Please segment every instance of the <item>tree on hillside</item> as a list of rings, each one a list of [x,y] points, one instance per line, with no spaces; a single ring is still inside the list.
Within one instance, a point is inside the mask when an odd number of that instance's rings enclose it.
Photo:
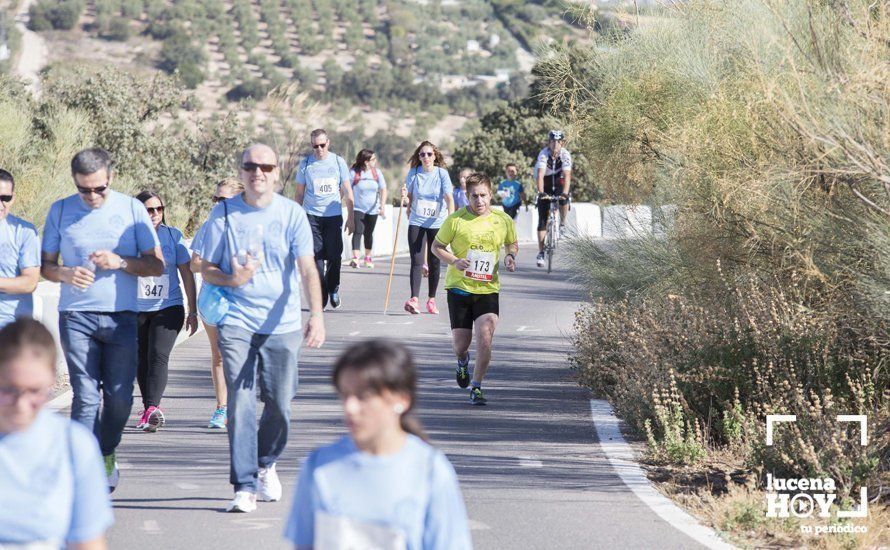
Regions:
[[[526,184],[527,190],[532,196],[535,191],[532,173],[532,168],[538,153],[546,144],[547,134],[551,129],[563,127],[563,123],[553,116],[543,115],[520,102],[506,104],[482,117],[479,128],[457,146],[454,152],[454,171],[467,167],[484,173],[493,179],[501,178],[505,164],[511,162],[520,167],[520,177]],[[600,198],[595,183],[589,179],[588,159],[577,151],[573,151],[573,166],[572,195],[575,200],[584,201]],[[568,141],[567,147],[572,150],[572,142]]]

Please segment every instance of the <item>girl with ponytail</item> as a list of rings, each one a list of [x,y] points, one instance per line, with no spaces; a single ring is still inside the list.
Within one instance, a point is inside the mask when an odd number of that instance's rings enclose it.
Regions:
[[[333,444],[313,450],[302,466],[291,511],[284,535],[298,548],[341,548],[344,541],[365,541],[360,547],[422,550],[465,549],[472,548],[465,507],[455,472],[445,455],[430,445],[413,411],[416,401],[417,372],[410,354],[403,345],[385,340],[363,341],[348,348],[335,363],[332,380],[343,405],[345,422],[350,434]]]

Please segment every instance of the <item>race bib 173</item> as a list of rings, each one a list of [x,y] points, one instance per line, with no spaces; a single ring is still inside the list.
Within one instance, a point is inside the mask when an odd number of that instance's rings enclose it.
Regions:
[[[487,281],[493,280],[493,276],[497,261],[494,252],[489,252],[470,249],[466,258],[470,263],[465,272],[465,276],[474,280]]]

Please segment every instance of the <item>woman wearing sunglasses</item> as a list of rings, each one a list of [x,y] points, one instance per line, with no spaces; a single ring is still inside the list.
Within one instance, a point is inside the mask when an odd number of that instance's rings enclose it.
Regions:
[[[0,504],[0,548],[63,548],[83,550],[106,549],[105,533],[114,521],[108,493],[108,484],[98,444],[94,434],[81,424],[62,417],[45,407],[55,381],[56,367],[56,343],[47,328],[34,319],[20,318],[0,330]]]
[[[139,352],[137,379],[144,407],[143,413],[136,427],[153,433],[165,424],[165,415],[159,407],[167,383],[169,357],[184,321],[191,336],[197,329],[196,286],[194,276],[189,267],[190,253],[180,230],[166,225],[163,202],[157,192],[146,190],[135,196],[145,206],[159,239],[165,262],[165,273],[156,277],[138,277],[138,302],[139,312],[137,324]],[[183,289],[189,306],[189,314],[185,315]]]
[[[406,178],[403,195],[408,201],[407,215],[409,219],[408,240],[411,259],[410,284],[411,288],[411,297],[404,305],[405,310],[413,314],[420,314],[419,293],[422,276],[422,266],[426,263],[429,268],[429,291],[426,306],[428,313],[439,314],[435,299],[440,277],[440,260],[430,252],[432,242],[445,219],[454,211],[453,186],[443,156],[436,146],[428,141],[423,141],[409,159],[410,169]]]
[[[205,328],[211,350],[211,376],[214,388],[216,400],[216,406],[208,423],[208,428],[215,429],[225,429],[227,422],[227,389],[225,380],[221,354],[219,349],[217,328],[202,318],[202,322]],[[226,178],[218,183],[212,199],[214,205],[224,200],[234,197],[243,191],[243,185],[238,178]],[[195,234],[192,243],[191,272],[200,274],[201,266],[201,259],[196,251],[201,249],[206,225],[202,225]]]

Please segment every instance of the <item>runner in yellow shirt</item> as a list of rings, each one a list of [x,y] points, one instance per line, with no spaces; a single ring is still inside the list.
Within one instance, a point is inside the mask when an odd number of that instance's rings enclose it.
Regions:
[[[482,393],[481,384],[490,363],[492,342],[498,319],[500,286],[498,272],[501,246],[505,248],[504,265],[508,271],[515,271],[518,246],[515,225],[507,214],[491,209],[492,192],[490,179],[483,174],[475,173],[467,178],[466,188],[469,204],[447,217],[432,244],[432,252],[448,265],[445,285],[451,325],[453,348],[457,358],[456,380],[460,388],[466,388],[471,383],[468,368],[470,359],[469,350],[475,328],[476,336],[476,357],[470,394],[471,404],[485,406],[486,400]]]

